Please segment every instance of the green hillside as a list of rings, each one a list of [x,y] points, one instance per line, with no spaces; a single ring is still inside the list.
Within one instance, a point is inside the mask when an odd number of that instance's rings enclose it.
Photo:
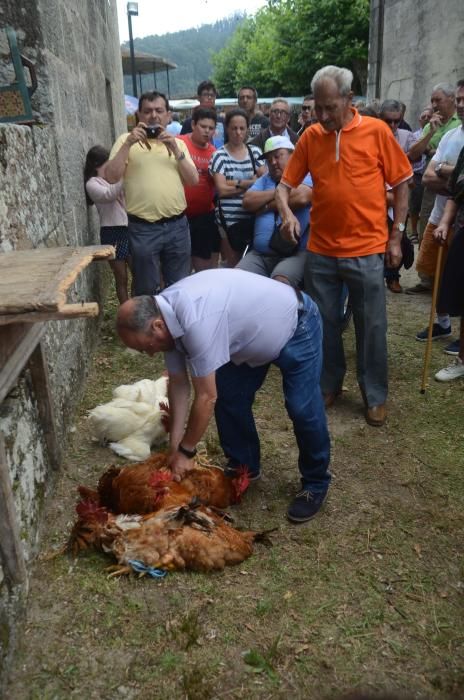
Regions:
[[[237,14],[229,18],[223,19],[213,24],[204,25],[197,28],[161,35],[153,35],[134,39],[135,50],[155,54],[171,60],[178,65],[177,69],[169,72],[171,98],[194,96],[199,82],[211,77],[213,70],[211,62],[211,55],[222,49],[245,16]],[[167,92],[167,82],[165,73],[158,73],[156,77],[157,89],[163,92]],[[149,90],[154,89],[153,75],[142,76],[142,90]],[[125,76],[125,92],[132,95],[131,82],[131,76]],[[128,48],[128,41],[122,47]]]

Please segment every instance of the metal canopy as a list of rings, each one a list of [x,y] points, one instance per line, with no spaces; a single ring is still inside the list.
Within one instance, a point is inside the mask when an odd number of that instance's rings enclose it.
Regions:
[[[162,57],[140,52],[135,52],[135,64],[136,72],[140,74],[148,74],[176,69],[178,65]],[[127,75],[131,75],[131,61],[129,49],[121,49],[122,62],[123,70],[123,74]]]

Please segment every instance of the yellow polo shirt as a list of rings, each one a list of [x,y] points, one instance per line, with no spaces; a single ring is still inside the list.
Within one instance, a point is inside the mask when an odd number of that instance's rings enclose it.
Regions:
[[[169,154],[165,145],[155,140],[150,140],[151,150],[139,143],[134,144],[130,149],[124,179],[124,187],[127,212],[151,222],[178,215],[184,212],[187,206],[184,191],[184,187],[179,173],[178,164],[174,156]],[[129,135],[125,133],[120,136],[114,144],[110,154],[110,160],[115,156]],[[190,155],[184,142],[176,138],[178,147],[193,165]]]

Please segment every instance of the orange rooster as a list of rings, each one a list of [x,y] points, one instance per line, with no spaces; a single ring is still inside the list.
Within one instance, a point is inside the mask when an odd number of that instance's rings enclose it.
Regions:
[[[79,518],[73,529],[67,547],[76,554],[81,550],[91,546],[113,554],[118,563],[112,576],[131,572],[134,564],[168,571],[188,569],[198,571],[220,570],[229,565],[240,563],[253,553],[253,542],[259,541],[269,542],[265,533],[236,530],[225,521],[225,515],[204,506],[191,504],[168,508],[145,515],[115,515],[91,501],[82,501],[76,508]]]
[[[150,513],[160,509],[189,503],[195,497],[204,504],[223,509],[239,502],[250,482],[249,474],[246,468],[239,470],[238,476],[232,479],[224,475],[224,471],[217,467],[205,467],[197,466],[187,473],[180,482],[174,481],[168,467],[166,452],[155,454],[143,462],[120,468],[113,465],[102,475],[98,483],[97,492],[82,486],[78,489],[81,496],[115,513],[136,513],[141,514]]]

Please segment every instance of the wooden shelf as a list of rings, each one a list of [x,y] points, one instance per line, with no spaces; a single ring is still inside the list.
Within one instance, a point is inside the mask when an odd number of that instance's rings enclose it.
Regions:
[[[114,248],[110,246],[89,246],[80,248],[46,248],[0,253],[0,404],[15,384],[21,371],[27,366],[30,371],[39,414],[51,466],[57,470],[61,461],[62,447],[57,439],[53,404],[49,380],[48,367],[41,341],[46,329],[46,321],[97,316],[100,308],[96,302],[84,302],[68,303],[66,297],[69,288],[80,272],[94,260],[109,260],[114,258]],[[14,497],[3,442],[3,437],[0,431],[0,560],[9,587],[25,584],[27,575],[19,529],[14,506]]]

